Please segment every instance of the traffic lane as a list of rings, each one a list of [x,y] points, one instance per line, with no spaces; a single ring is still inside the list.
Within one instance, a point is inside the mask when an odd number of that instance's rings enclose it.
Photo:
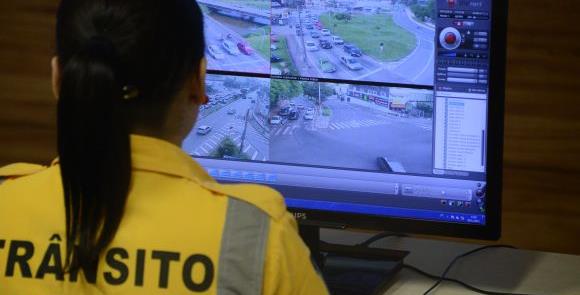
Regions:
[[[408,173],[431,173],[432,167],[431,134],[415,127],[404,124],[392,124],[392,125],[329,131],[314,131],[303,129],[297,129],[292,136],[279,136],[272,139],[271,156],[273,161],[313,165],[371,170],[379,170],[377,162],[378,157],[386,156],[392,161],[400,162]]]
[[[408,14],[404,10],[400,10],[395,13],[393,18],[396,24],[400,26],[414,34],[419,37],[428,41],[434,42],[434,38],[435,32],[434,30],[429,30],[418,25],[414,20],[410,19]]]
[[[220,70],[230,70],[246,72],[251,71],[257,71],[261,73],[269,73],[269,62],[265,59],[256,51],[251,55],[246,55],[240,52],[239,55],[234,56],[226,52],[223,48],[221,39],[229,34],[233,37],[231,39],[237,46],[237,42],[246,40],[234,31],[230,30],[218,21],[206,15],[205,19],[208,24],[205,32],[208,45],[217,45],[226,57],[222,60],[217,60],[210,57],[209,64],[209,68]]]
[[[429,44],[423,41],[420,41],[419,47],[412,56],[396,68],[397,71],[403,75],[407,75],[413,82],[428,85],[433,85],[434,75],[434,48],[432,44]]]

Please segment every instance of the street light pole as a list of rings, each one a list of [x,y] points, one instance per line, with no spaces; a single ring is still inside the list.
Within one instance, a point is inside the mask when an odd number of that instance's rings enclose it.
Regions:
[[[245,115],[245,120],[244,129],[242,135],[240,149],[240,153],[243,153],[243,151],[245,140],[247,128],[248,123],[248,119],[250,111],[250,109],[248,108]]]

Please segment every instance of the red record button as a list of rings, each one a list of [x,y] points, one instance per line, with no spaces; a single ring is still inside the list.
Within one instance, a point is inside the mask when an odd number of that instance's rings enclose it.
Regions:
[[[450,45],[451,45],[455,44],[457,40],[457,36],[453,33],[449,32],[445,35],[445,42]]]

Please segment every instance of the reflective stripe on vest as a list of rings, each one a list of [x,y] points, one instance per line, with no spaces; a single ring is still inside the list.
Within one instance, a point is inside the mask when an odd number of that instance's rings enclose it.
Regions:
[[[217,294],[221,295],[240,294],[238,295],[262,294],[262,286],[264,266],[269,229],[269,219],[268,215],[256,207],[248,203],[229,197],[228,202],[226,220],[223,232],[219,264],[217,287]]]

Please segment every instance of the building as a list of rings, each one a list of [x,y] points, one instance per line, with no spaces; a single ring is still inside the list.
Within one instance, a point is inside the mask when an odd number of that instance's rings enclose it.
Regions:
[[[373,102],[378,105],[381,105],[386,107],[390,107],[390,89],[387,87],[372,86],[360,85],[349,85],[347,89],[347,96],[354,98],[363,100]]]

